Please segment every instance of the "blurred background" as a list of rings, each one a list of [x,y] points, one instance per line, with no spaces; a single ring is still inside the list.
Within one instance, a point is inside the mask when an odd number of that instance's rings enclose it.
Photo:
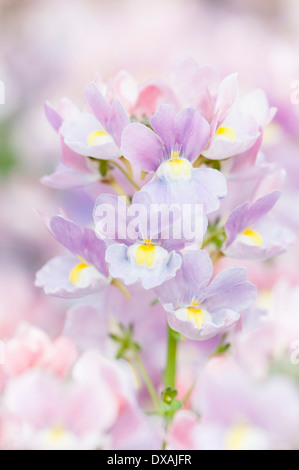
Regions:
[[[284,141],[288,143],[288,153],[276,146],[274,160],[289,169],[287,187],[288,191],[297,190],[299,185],[294,174],[299,171],[297,133],[299,105],[291,104],[291,83],[299,78],[299,16],[298,3],[294,0],[115,0],[106,1],[100,0],[0,0],[0,81],[4,83],[5,103],[0,105],[0,257],[0,339],[10,336],[21,318],[29,320],[53,333],[59,331],[66,306],[64,301],[48,298],[34,286],[35,273],[50,257],[58,252],[58,247],[45,230],[34,210],[38,209],[49,215],[56,213],[60,207],[74,207],[83,190],[56,191],[45,187],[38,182],[42,176],[53,171],[60,158],[59,141],[44,117],[43,103],[48,99],[55,107],[62,96],[67,96],[79,105],[83,104],[85,84],[99,72],[104,80],[121,69],[127,69],[140,82],[155,77],[167,77],[173,64],[186,56],[192,57],[201,65],[213,65],[224,75],[237,71],[244,91],[256,87],[264,88],[271,104],[280,107],[275,122],[283,122]],[[293,206],[287,219],[298,230],[298,212],[293,198]],[[295,262],[285,257],[286,271]],[[292,273],[297,276],[297,263]],[[90,196],[86,193],[86,208]]]

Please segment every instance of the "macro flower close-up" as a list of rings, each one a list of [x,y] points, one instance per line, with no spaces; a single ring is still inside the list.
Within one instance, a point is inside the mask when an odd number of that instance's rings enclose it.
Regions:
[[[0,0],[0,226],[0,450],[97,450],[104,465],[197,465],[201,450],[299,450],[299,62],[297,52],[299,17],[296,1],[144,0],[50,0]]]

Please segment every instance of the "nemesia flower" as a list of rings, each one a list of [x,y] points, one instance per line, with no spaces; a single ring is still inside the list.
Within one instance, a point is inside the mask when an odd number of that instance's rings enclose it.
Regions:
[[[65,144],[72,150],[81,155],[92,157],[98,159],[113,159],[121,156],[120,146],[122,131],[130,121],[128,116],[119,101],[115,99],[111,105],[109,105],[99,90],[95,83],[89,83],[86,88],[86,99],[94,114],[87,112],[83,112],[73,118],[64,120],[60,129],[61,135],[63,136]]]
[[[182,410],[177,413],[174,418],[171,424],[167,440],[167,450],[192,450],[196,449],[196,432],[198,429],[198,419],[196,415],[192,411],[188,410]]]
[[[36,285],[51,295],[73,299],[89,295],[82,301],[70,303],[54,326],[39,316],[16,329],[17,318],[8,329],[6,320],[1,323],[4,334],[0,340],[0,447],[4,449],[200,449],[298,449],[299,395],[295,383],[299,358],[297,312],[296,247],[282,262],[257,263],[284,252],[294,239],[287,228],[299,225],[292,211],[298,187],[296,176],[296,147],[294,126],[289,134],[292,112],[278,115],[279,135],[275,137],[276,121],[271,123],[277,109],[269,104],[276,97],[257,88],[241,96],[236,74],[219,75],[210,67],[200,67],[189,58],[176,65],[170,80],[171,86],[157,78],[140,85],[124,69],[104,83],[99,75],[85,89],[87,105],[82,111],[65,98],[55,109],[46,102],[45,110],[48,121],[60,138],[61,160],[53,174],[42,178],[46,185],[62,189],[89,186],[66,194],[66,211],[77,221],[90,224],[93,206],[94,228],[83,228],[61,216],[42,218],[49,231],[70,253],[50,260],[36,275]],[[285,178],[288,184],[287,195],[274,211],[270,214],[282,191]],[[289,287],[273,284],[284,277],[289,281]],[[1,315],[2,320],[11,304],[4,302]],[[245,259],[241,267],[238,258]]]
[[[236,99],[238,95],[238,91],[237,74],[231,74],[221,80],[216,71],[211,67],[200,67],[193,59],[187,58],[178,63],[173,69],[171,76],[171,82],[180,102],[184,107],[192,105],[199,111],[201,115],[205,117],[208,122],[214,122],[216,118],[219,124],[225,119]]]
[[[212,338],[238,321],[240,317],[239,312],[245,309],[256,299],[257,288],[246,280],[246,269],[241,267],[228,269],[220,273],[209,283],[213,273],[213,266],[208,254],[204,251],[189,253],[184,255],[182,266],[178,272],[175,279],[169,281],[162,286],[155,289],[160,301],[165,309],[168,323],[172,329],[180,333],[189,339],[202,340]]]
[[[287,280],[280,277],[275,283],[270,291],[269,289],[260,289],[260,294],[258,299],[259,303],[265,309],[261,318],[254,328],[246,328],[242,327],[240,334],[237,334],[234,341],[235,347],[235,359],[247,373],[254,377],[265,378],[270,368],[280,364],[289,365],[296,371],[298,359],[299,333],[298,308],[299,294],[299,287],[297,283],[293,285]],[[280,315],[283,310],[284,315]]]
[[[277,111],[277,107],[269,106],[269,102],[265,93],[264,90],[257,88],[246,95],[240,99],[240,109],[253,117],[260,127],[263,128],[270,124],[274,117]]]
[[[126,285],[130,285],[140,281],[144,289],[149,289],[161,284],[166,280],[174,276],[181,264],[181,256],[175,252],[176,247],[181,247],[183,240],[175,240],[163,239],[163,227],[159,224],[159,220],[155,218],[154,223],[150,221],[150,213],[147,209],[150,203],[145,205],[146,197],[139,194],[139,199],[133,198],[133,203],[140,201],[146,212],[144,220],[140,220],[134,231],[133,237],[126,231],[127,227],[125,219],[117,228],[114,224],[115,218],[119,220],[124,215],[126,218],[127,210],[125,202],[114,196],[110,195],[101,195],[97,200],[95,205],[94,216],[97,236],[105,236],[110,245],[107,249],[105,258],[109,266],[109,272],[111,276],[117,279],[121,279]],[[113,227],[113,232],[102,233],[99,225],[102,221],[102,214],[106,211],[106,207],[110,208],[114,208],[113,214],[109,214]],[[117,238],[121,230],[123,234],[122,239]],[[114,239],[117,243],[110,243]]]
[[[65,189],[90,184],[100,179],[97,163],[75,152],[65,144],[64,139],[60,131],[64,120],[69,119],[76,119],[80,114],[78,109],[72,102],[65,98],[60,103],[56,111],[49,103],[45,103],[45,113],[48,120],[53,129],[59,134],[61,150],[61,161],[57,166],[53,174],[42,177],[41,182],[45,185],[59,189]]]
[[[93,230],[86,228],[82,231],[76,224],[60,216],[55,216],[49,220],[43,218],[50,232],[56,239],[59,242],[73,254],[70,256],[59,256],[49,261],[36,275],[35,285],[43,288],[46,294],[67,298],[75,298],[84,296],[100,290],[106,287],[110,281],[105,262],[105,243],[97,238]]]
[[[63,335],[70,339],[80,350],[84,351],[88,349],[96,348],[101,351],[105,351],[108,337],[109,329],[108,323],[109,319],[106,310],[105,299],[99,299],[97,295],[96,303],[95,301],[84,305],[75,305],[66,312],[66,319],[63,332]],[[114,297],[116,295],[114,291],[113,293]],[[120,294],[124,297],[121,291]]]
[[[5,423],[16,421],[18,439],[15,440],[14,448],[19,449],[44,450],[89,450],[100,448],[119,447],[129,439],[124,434],[124,429],[128,429],[128,419],[130,424],[130,436],[134,433],[145,433],[144,415],[139,411],[136,401],[133,375],[125,363],[116,365],[115,361],[105,359],[97,350],[89,350],[83,354],[75,364],[71,375],[65,380],[49,374],[43,370],[29,370],[22,375],[11,379],[6,388],[4,395],[4,402],[7,415]],[[154,439],[149,430],[144,436]],[[28,407],[23,406],[24,398],[28,403]],[[109,429],[111,438],[106,434]]]
[[[248,171],[248,168],[252,170],[259,156],[260,161],[261,157],[260,153],[262,144],[264,140],[264,135],[277,110],[275,107],[270,107],[266,96],[263,90],[257,89],[251,92],[247,95],[239,100],[238,107],[241,114],[251,117],[258,126],[259,136],[253,145],[249,146],[246,150],[234,156],[233,159],[226,162],[230,167],[230,173],[235,173],[243,170]]]
[[[105,443],[105,448],[119,449],[126,448],[133,448],[135,443],[139,443],[140,447],[150,448],[158,443],[156,434],[145,421],[145,417],[138,407],[135,394],[136,393],[134,377],[129,367],[125,363],[120,364],[115,361],[105,359],[97,350],[89,350],[81,357],[75,366],[73,373],[74,379],[81,383],[89,384],[90,388],[101,387],[103,383],[110,391],[111,401],[115,400],[118,405],[116,418],[110,430],[110,440],[108,436]]]
[[[114,422],[117,416],[118,404],[116,398],[112,395],[104,382],[98,387],[90,388],[88,384],[77,381],[66,382],[40,371],[31,370],[21,376],[10,380],[6,388],[4,398],[5,407],[12,417],[16,417],[19,422],[17,449],[40,450],[89,450],[94,449],[104,441],[104,434]]]
[[[202,155],[207,158],[213,160],[220,160],[235,156],[244,152],[254,145],[260,135],[258,123],[248,114],[242,111],[235,105],[227,116],[220,125],[217,121],[212,123],[211,128],[211,136],[209,144],[203,151]]]
[[[154,173],[152,180],[143,187],[142,191],[149,194],[152,202],[178,203],[203,204],[205,212],[209,213],[218,209],[219,205],[219,199],[226,195],[226,181],[222,174],[216,170],[208,168],[193,168],[192,164],[201,153],[209,138],[209,126],[206,120],[193,108],[188,108],[176,114],[172,107],[168,105],[160,105],[157,111],[150,120],[153,131],[144,125],[137,123],[130,124],[124,131],[122,137],[122,150],[125,157],[131,162],[147,172]]]
[[[26,370],[39,367],[50,371],[62,377],[65,376],[77,358],[77,351],[72,341],[65,337],[59,337],[53,341],[48,336],[45,332],[28,324],[23,323],[18,328],[14,337],[5,343],[5,360],[4,369],[7,376],[15,376],[24,373]]]
[[[298,447],[298,430],[299,398],[298,392],[293,382],[287,377],[276,376],[270,378],[266,381],[256,383],[251,381],[231,358],[219,357],[211,360],[201,377],[193,396],[193,401],[196,411],[200,411],[201,423],[197,428],[195,435],[197,441],[196,448],[200,449],[221,450],[225,449],[232,450],[256,450],[293,449]]]
[[[262,90],[255,90],[244,98],[238,99],[238,91],[237,74],[231,74],[221,80],[215,70],[210,67],[199,67],[192,59],[184,59],[174,69],[172,75],[173,87],[184,106],[195,106],[201,115],[205,117],[210,124],[210,138],[207,147],[201,152],[206,158],[220,160],[240,154],[251,148],[258,138],[263,128],[272,120],[277,108],[270,108],[266,97]]]
[[[170,428],[167,443],[167,449],[172,450],[260,450],[289,449],[296,448],[298,441],[298,395],[293,383],[289,380],[281,377],[271,379],[264,383],[251,383],[233,361],[222,358],[214,358],[202,375],[193,395],[196,413],[188,410],[179,411],[175,416]],[[281,396],[285,397],[284,402],[281,406]],[[197,419],[199,411],[202,419]]]
[[[47,117],[54,128],[61,136],[63,140],[63,146],[64,160],[78,162],[82,166],[87,165],[83,158],[78,158],[78,155],[100,159],[113,159],[121,156],[120,148],[121,135],[124,128],[130,121],[125,111],[119,101],[115,99],[111,105],[109,105],[99,90],[95,83],[89,83],[86,88],[86,99],[94,114],[86,111],[81,113],[77,110],[74,111],[64,119],[54,110],[47,103],[45,108]],[[65,146],[72,151],[68,151]]]
[[[166,103],[176,103],[176,99],[172,90],[164,81],[157,79],[148,81],[142,85],[138,86],[133,76],[126,71],[122,70],[108,80],[105,95],[110,104],[114,99],[118,99],[130,115],[141,119],[146,116],[151,116],[158,108],[159,104]]]
[[[96,169],[95,162],[90,162],[90,169],[87,169],[87,171],[80,171],[69,168],[62,164],[58,165],[53,173],[49,175],[44,176],[40,181],[47,186],[57,189],[69,189],[69,188],[85,186],[93,183],[99,180],[98,169]]]
[[[275,191],[259,199],[250,206],[248,202],[236,208],[229,217],[225,226],[225,230],[228,238],[223,252],[228,256],[244,259],[267,259],[278,255],[284,252],[290,246],[294,239],[292,232],[264,216],[273,208],[280,195],[280,191]]]

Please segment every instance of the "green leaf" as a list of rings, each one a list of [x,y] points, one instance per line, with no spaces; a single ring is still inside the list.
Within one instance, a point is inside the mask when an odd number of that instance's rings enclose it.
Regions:
[[[110,338],[120,344],[120,346],[116,356],[117,359],[123,358],[127,356],[131,352],[139,352],[141,349],[140,345],[133,339],[133,330],[134,328],[132,323],[127,328],[122,324],[118,325],[120,331],[120,335],[113,334],[109,334]]]
[[[221,345],[216,349],[215,353],[216,355],[218,354],[222,354],[226,352],[231,346],[231,344],[229,343]]]
[[[174,399],[170,406],[171,407],[171,411],[177,411],[182,408],[182,403],[178,400]]]
[[[109,334],[109,337],[115,341],[118,342],[122,342],[122,339],[116,335],[112,334]]]

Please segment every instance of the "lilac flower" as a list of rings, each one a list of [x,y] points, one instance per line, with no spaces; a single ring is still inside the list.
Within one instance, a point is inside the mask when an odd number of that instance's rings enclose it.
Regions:
[[[172,73],[172,84],[180,102],[185,106],[194,105],[201,115],[205,117],[209,122],[213,122],[217,118],[219,124],[225,119],[236,99],[238,94],[238,89],[237,74],[235,73],[227,76],[221,80],[216,71],[210,67],[199,67],[197,63],[191,59],[187,58],[178,63]]]
[[[110,106],[100,92],[95,83],[89,83],[86,88],[86,95],[87,101],[93,112],[94,113],[84,112],[63,121],[60,131],[66,145],[72,150],[78,154],[99,159],[113,159],[121,156],[120,146],[123,129],[129,124],[130,120],[124,109],[118,100],[114,100]]]
[[[84,296],[99,291],[108,285],[110,281],[105,261],[105,252],[106,248],[105,243],[97,238],[93,230],[86,228],[82,231],[76,224],[60,216],[54,216],[51,220],[43,219],[52,235],[66,248],[73,254],[70,256],[59,256],[49,261],[36,275],[35,285],[39,287],[43,287],[46,294],[66,298],[75,298]]]
[[[55,170],[52,174],[45,176],[41,179],[42,183],[48,186],[59,189],[68,189],[68,188],[84,186],[98,181],[100,177],[97,164],[89,159],[73,151],[65,144],[64,139],[60,132],[64,120],[69,119],[75,119],[80,115],[79,111],[75,105],[67,99],[62,99],[56,111],[49,103],[45,103],[45,113],[48,120],[53,129],[59,134],[61,150],[61,161],[57,166]]]
[[[239,156],[242,162],[244,158],[251,160],[253,165],[256,158],[256,147],[260,147],[264,131],[264,127],[270,123],[276,112],[276,108],[270,107],[265,94],[262,90],[256,89],[245,97],[236,101],[225,118],[220,120],[216,115],[211,122],[211,137],[208,147],[203,151],[203,155],[207,158],[220,160],[234,156]],[[253,155],[249,156],[251,148]]]
[[[201,420],[193,435],[196,441],[195,448],[205,450],[257,450],[294,449],[298,447],[298,420],[299,412],[298,391],[293,380],[285,375],[270,376],[267,380],[254,382],[238,365],[232,358],[223,356],[211,360],[202,374],[199,386],[195,388],[193,396],[193,406],[200,414]]]
[[[226,181],[222,174],[216,170],[205,168],[193,168],[192,164],[201,153],[208,140],[210,131],[207,121],[194,109],[188,108],[176,114],[172,107],[168,105],[160,105],[157,111],[149,121],[154,131],[139,123],[134,123],[127,126],[122,135],[122,150],[125,157],[146,172],[154,173],[152,180],[143,187],[141,191],[149,193],[152,202],[178,203],[203,204],[206,214],[219,209],[219,199],[226,195]]]
[[[234,105],[227,117],[221,123],[216,119],[211,124],[211,134],[209,143],[202,153],[207,158],[213,160],[221,160],[238,155],[246,151],[253,146],[260,136],[259,126],[255,119],[251,115],[241,111],[238,105]]]
[[[167,319],[171,328],[190,339],[197,340],[204,340],[215,336],[239,320],[239,312],[246,308],[256,299],[256,287],[246,280],[246,269],[241,267],[228,269],[217,275],[209,285],[213,272],[213,266],[208,254],[203,250],[190,253],[184,255],[181,269],[177,272],[176,277],[155,290],[167,314]]]
[[[166,280],[174,277],[181,264],[181,256],[174,251],[181,248],[183,243],[182,240],[175,240],[163,239],[163,231],[167,228],[159,224],[158,219],[153,223],[149,222],[150,212],[148,209],[149,201],[148,196],[139,192],[138,197],[133,198],[133,205],[140,201],[140,205],[145,211],[145,217],[140,219],[134,230],[130,233],[130,224],[132,220],[127,225],[127,210],[129,210],[122,199],[115,196],[106,194],[102,195],[97,199],[94,212],[94,218],[96,226],[96,233],[101,237],[105,237],[109,246],[106,253],[106,260],[110,265],[109,271],[111,276],[115,278],[120,279],[128,286],[139,281],[146,290],[162,284]],[[105,224],[105,234],[102,230],[103,226],[103,214],[107,211],[109,220],[108,220],[108,231]],[[119,224],[114,225],[115,218]],[[117,242],[111,244],[111,240]],[[123,232],[121,237],[119,232]],[[112,213],[109,211],[113,208]],[[111,230],[109,228],[111,222]]]
[[[176,105],[176,99],[172,90],[164,81],[157,79],[153,79],[141,85],[138,85],[133,76],[123,69],[114,76],[110,78],[107,83],[105,95],[106,99],[110,102],[118,98],[126,110],[131,116],[141,119],[145,116],[152,116],[157,109],[159,104],[166,103]],[[104,87],[102,83],[97,83],[103,90]]]
[[[37,450],[92,450],[105,442],[104,435],[117,419],[119,405],[117,397],[111,393],[111,389],[105,380],[102,380],[101,386],[94,384],[92,388],[87,381],[70,379],[65,381],[36,367],[9,381],[3,398],[7,412],[18,423],[16,449]]]
[[[45,185],[57,189],[67,189],[85,186],[97,182],[100,178],[98,167],[94,162],[90,162],[87,166],[86,171],[81,171],[74,169],[68,167],[62,164],[63,163],[58,164],[55,170],[52,174],[44,176],[40,181]]]
[[[248,202],[245,203],[236,208],[229,217],[225,226],[225,230],[228,237],[226,245],[223,251],[227,256],[244,259],[267,259],[278,255],[284,252],[293,243],[294,239],[292,232],[265,216],[274,206],[280,195],[280,191],[275,191],[262,197],[250,206]]]

